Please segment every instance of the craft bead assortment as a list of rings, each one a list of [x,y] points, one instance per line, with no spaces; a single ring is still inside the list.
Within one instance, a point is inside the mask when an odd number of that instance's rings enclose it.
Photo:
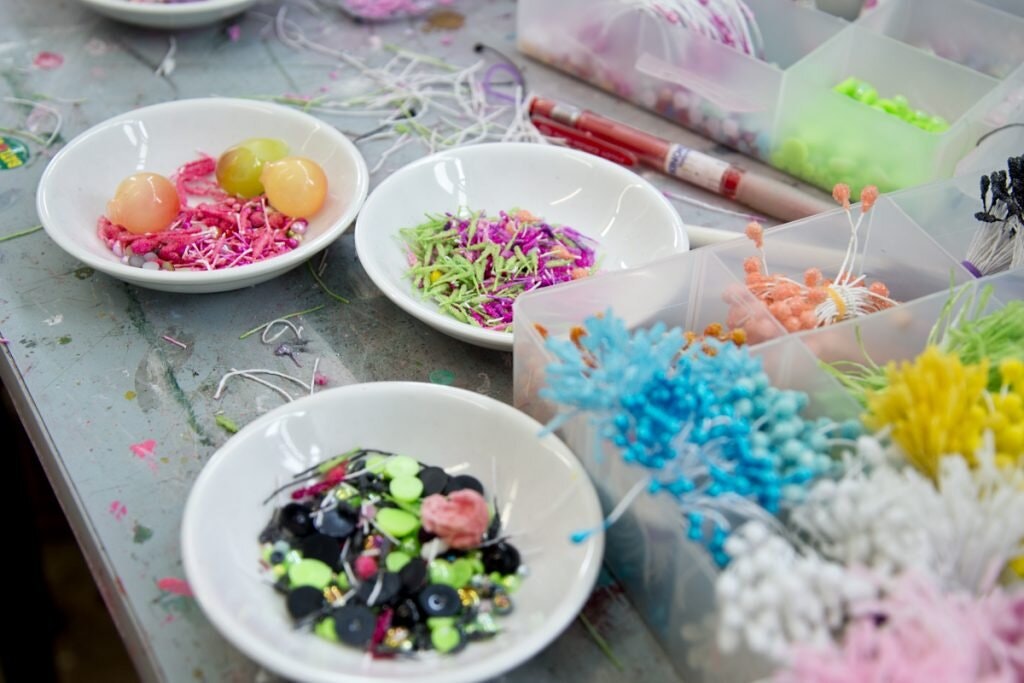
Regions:
[[[322,639],[368,650],[374,657],[405,656],[430,649],[443,654],[456,652],[472,641],[493,637],[500,632],[499,618],[513,611],[512,595],[528,572],[517,549],[504,537],[496,500],[489,503],[481,482],[469,474],[450,475],[440,468],[425,465],[409,456],[358,447],[304,471],[270,495],[290,500],[276,508],[260,539],[262,565],[276,588],[285,596],[286,610],[297,626],[308,627]]]

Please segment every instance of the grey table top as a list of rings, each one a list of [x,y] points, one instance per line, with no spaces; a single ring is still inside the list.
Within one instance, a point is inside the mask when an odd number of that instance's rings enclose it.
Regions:
[[[42,231],[0,242],[0,337],[0,376],[11,393],[140,674],[147,681],[229,681],[272,680],[216,633],[184,589],[179,547],[179,519],[192,482],[209,456],[229,437],[214,421],[220,410],[242,425],[281,403],[280,397],[253,384],[236,383],[221,402],[212,398],[218,380],[230,366],[289,369],[290,359],[274,356],[255,336],[240,341],[241,332],[282,314],[326,304],[300,320],[333,385],[394,379],[451,383],[511,402],[512,355],[464,345],[424,326],[384,299],[359,265],[350,231],[328,249],[327,285],[352,299],[348,306],[327,297],[303,268],[257,287],[224,294],[183,296],[138,289],[95,272],[67,256]],[[211,95],[254,96],[315,91],[338,66],[330,57],[292,50],[278,41],[268,26],[280,3],[263,4],[237,20],[241,39],[230,41],[223,25],[176,34],[175,70],[166,78],[153,73],[173,35],[119,25],[93,15],[72,0],[6,0],[0,31],[0,126],[28,143],[30,158],[21,168],[0,171],[0,238],[38,224],[33,194],[44,165],[64,141],[100,121],[131,108],[176,98]],[[376,26],[354,24],[334,8],[314,15],[308,3],[290,2],[290,16],[326,41],[369,59],[382,39],[463,65],[480,59],[470,48],[481,39],[522,64],[531,89],[552,93],[699,148],[711,149],[709,142],[516,54],[514,0],[464,0],[465,27],[450,33],[423,32],[421,20]],[[626,671],[617,670],[578,621],[535,660],[501,678],[508,681],[615,680],[671,681],[674,675],[616,584],[605,581],[584,612],[610,645]],[[680,213],[692,224],[740,231],[746,220],[680,203]],[[63,116],[61,133],[50,145],[39,112],[17,100],[45,103]],[[424,151],[410,145],[373,175],[374,183]],[[704,202],[723,205],[712,196],[653,175],[651,179]],[[381,142],[362,146],[371,166],[382,151]],[[186,343],[186,350],[162,340],[165,334]],[[339,128],[368,124],[340,119]]]

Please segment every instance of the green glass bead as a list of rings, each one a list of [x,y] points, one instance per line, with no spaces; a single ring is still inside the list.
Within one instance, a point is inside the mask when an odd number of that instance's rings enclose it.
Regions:
[[[397,573],[407,564],[411,561],[411,557],[403,552],[397,551],[393,551],[388,554],[385,560],[385,564],[389,572]]]
[[[853,77],[850,77],[835,86],[834,89],[837,92],[847,96],[853,97],[858,88],[861,86],[861,82],[857,79]]]
[[[381,474],[384,470],[388,457],[380,454],[370,454],[365,461],[365,467],[368,472],[375,474]]]
[[[450,585],[455,587],[452,583],[452,564],[442,559],[435,559],[429,563],[428,568],[430,583]]]
[[[316,623],[314,627],[314,633],[318,636],[328,641],[336,643],[339,641],[335,629],[335,625],[333,617],[327,617]]]
[[[428,628],[432,629],[449,626],[454,626],[456,622],[456,617],[429,617],[426,621]]]
[[[444,626],[436,628],[431,631],[431,643],[434,649],[442,654],[450,652],[458,648],[462,641],[462,635],[456,627],[452,626]]]
[[[389,485],[389,489],[391,494],[396,500],[406,502],[413,502],[418,500],[423,492],[423,483],[417,476],[400,476],[392,479]]]
[[[457,589],[462,588],[468,585],[474,574],[474,567],[473,562],[466,558],[460,558],[451,563],[450,581],[450,585]]]
[[[416,557],[419,556],[421,548],[421,544],[416,536],[411,536],[401,540],[398,550],[412,557]]]
[[[416,516],[406,511],[394,508],[381,508],[377,513],[375,520],[376,525],[384,532],[396,538],[403,538],[418,531],[420,527],[420,521]]]
[[[311,586],[321,590],[329,585],[332,577],[332,572],[329,566],[319,560],[311,559],[304,559],[288,567],[288,577],[292,588],[303,586]]]
[[[853,96],[854,98],[863,103],[870,105],[875,103],[878,98],[878,94],[877,90],[868,84],[862,83],[857,88]]]
[[[387,478],[392,479],[403,477],[415,477],[421,468],[419,464],[413,457],[402,455],[397,455],[388,459],[384,467],[384,474]]]

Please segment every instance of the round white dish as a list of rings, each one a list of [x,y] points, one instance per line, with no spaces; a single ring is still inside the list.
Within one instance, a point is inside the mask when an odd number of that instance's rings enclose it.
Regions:
[[[683,221],[662,193],[640,176],[607,160],[564,147],[526,143],[496,143],[471,146],[438,153],[409,164],[382,182],[371,194],[357,220],[355,239],[360,261],[372,280],[395,305],[432,327],[457,339],[488,348],[511,350],[514,333],[490,330],[461,322],[441,312],[433,302],[424,299],[405,275],[408,265],[399,230],[423,223],[425,215],[468,209],[494,215],[500,210],[525,209],[553,224],[564,224],[595,240],[601,270],[608,271],[637,267],[664,256],[688,250],[689,242]]]
[[[603,555],[604,535],[596,534],[584,544],[572,544],[570,533],[600,525],[603,516],[594,488],[578,460],[556,436],[538,437],[542,425],[511,406],[470,391],[432,384],[391,382],[353,385],[325,391],[280,407],[246,426],[212,456],[195,482],[184,510],[182,548],[186,578],[204,613],[230,642],[262,665],[290,679],[307,683],[464,683],[492,678],[526,661],[552,641],[575,618],[593,588]],[[506,531],[522,553],[530,573],[513,597],[515,610],[499,622],[506,630],[493,639],[474,643],[454,656],[425,653],[414,660],[371,660],[362,652],[293,628],[282,598],[260,573],[258,536],[270,518],[273,507],[262,503],[269,492],[298,472],[357,445],[402,453],[445,469],[473,474],[498,501]]]
[[[107,17],[138,26],[161,29],[186,29],[215,23],[241,13],[253,6],[258,0],[196,0],[192,2],[164,3],[128,2],[130,0],[79,0],[87,7]]]
[[[97,270],[135,285],[172,292],[195,293],[229,291],[263,282],[294,268],[338,238],[350,226],[367,196],[369,175],[364,159],[354,144],[335,128],[307,114],[273,103],[227,98],[204,98],[169,102],[142,108],[114,117],[77,136],[52,159],[42,176],[37,193],[37,210],[48,235],[69,254]],[[121,180],[134,173],[146,171],[168,176],[180,166],[198,157],[200,152],[214,156],[252,136],[284,139],[293,155],[306,156],[322,166],[328,178],[328,198],[322,210],[310,219],[304,241],[291,252],[256,263],[207,272],[146,270],[121,263],[97,235],[96,224]]]

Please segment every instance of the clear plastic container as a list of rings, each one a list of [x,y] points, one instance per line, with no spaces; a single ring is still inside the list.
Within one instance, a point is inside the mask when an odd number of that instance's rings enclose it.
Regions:
[[[717,649],[714,583],[718,571],[703,548],[687,540],[681,512],[672,498],[642,494],[606,535],[606,564],[621,584],[672,662],[682,680],[709,683],[731,683],[756,680],[771,673],[766,662],[746,651],[724,654]],[[690,331],[720,319],[724,312],[721,291],[733,280],[714,256],[704,250],[676,256],[633,271],[600,276],[521,297],[516,305],[517,328],[515,342],[514,405],[544,422],[554,416],[554,407],[537,394],[544,383],[544,367],[555,358],[546,350],[538,325],[551,336],[564,336],[593,312],[608,309],[626,320],[630,330],[660,322]],[[839,419],[856,416],[859,407],[833,379],[819,369],[817,361],[797,337],[785,337],[753,348],[776,386],[807,391],[811,399],[806,415],[813,417],[824,413]],[[601,441],[586,415],[566,423],[558,432],[584,464],[608,513],[644,475],[641,469],[626,465],[610,445]]]
[[[954,260],[961,262],[967,258],[970,244],[982,225],[973,215],[982,209],[980,194],[980,174],[960,177],[934,183],[893,194],[890,199],[943,248]]]
[[[1024,62],[1024,19],[1019,19],[971,0],[902,0],[888,3],[869,13],[858,22],[860,26],[883,34],[944,59],[958,63],[998,79],[1003,79]]]
[[[841,30],[846,23],[825,13],[799,6],[790,0],[748,0],[764,39],[764,60],[759,59],[667,21],[662,14],[623,0],[520,0],[518,11],[518,43],[521,51],[752,156],[765,157],[771,147],[769,136],[785,69]]]
[[[764,37],[763,61],[671,23],[649,5],[623,0],[519,0],[518,40],[521,51],[747,154],[758,157],[828,191],[837,181],[853,185],[855,197],[866,183],[891,191],[950,176],[959,160],[983,134],[1024,116],[1024,21],[1003,10],[1019,5],[1015,14],[1024,16],[1024,4],[1018,0],[985,0],[997,10],[970,0],[892,0],[851,24],[826,13],[786,0],[747,0]],[[870,82],[883,97],[904,94],[912,107],[946,118],[951,127],[943,133],[929,132],[831,90],[851,75]]]
[[[868,283],[880,280],[888,286],[890,297],[899,302],[906,302],[948,289],[950,284],[968,281],[972,277],[958,262],[950,256],[890,199],[882,196],[866,216],[858,232],[859,246],[852,271],[856,274],[866,276]],[[826,278],[834,280],[845,257],[850,238],[850,226],[845,212],[838,210],[765,231],[764,243],[769,272],[781,273],[798,282],[803,282],[806,268],[818,267]],[[711,248],[736,278],[744,278],[743,261],[758,252],[750,240],[732,240]],[[854,207],[853,212],[855,217],[860,208]]]
[[[977,0],[982,4],[1017,16],[1024,17],[1024,4],[1019,0]]]
[[[774,136],[777,146],[772,155],[772,164],[819,187],[830,187],[839,182],[850,184],[856,198],[863,187],[872,183],[885,193],[950,175],[958,159],[972,147],[984,131],[976,106],[994,94],[1000,82],[966,67],[934,57],[898,41],[857,26],[850,26],[836,38],[788,70]],[[913,109],[944,117],[950,128],[941,133],[924,130],[886,112],[832,90],[850,76],[869,83],[883,99],[903,95]]]
[[[827,415],[839,420],[859,415],[861,406],[820,363],[842,361],[880,364],[913,358],[922,351],[955,286],[975,293],[989,283],[995,290],[989,308],[1024,297],[1024,269],[976,281],[908,215],[901,200],[913,196],[911,192],[878,200],[861,229],[862,246],[856,270],[885,281],[902,304],[876,314],[785,337],[782,329],[743,285],[743,260],[757,251],[751,241],[740,239],[666,258],[637,269],[601,275],[526,295],[517,300],[514,352],[514,404],[545,424],[555,416],[556,407],[541,397],[547,365],[555,360],[545,345],[545,337],[567,338],[589,316],[609,312],[623,319],[631,330],[658,324],[699,332],[711,322],[726,322],[731,311],[775,325],[771,340],[751,346],[776,386],[805,391],[811,396],[807,416]],[[768,677],[772,667],[747,650],[725,654],[717,648],[714,586],[717,570],[703,548],[687,540],[680,512],[673,499],[642,494],[607,534],[606,561],[684,681],[692,683],[740,683]],[[765,245],[769,269],[799,277],[810,264],[833,272],[843,260],[849,236],[846,214],[838,210],[765,232]],[[558,432],[584,464],[596,486],[606,512],[611,510],[645,474],[626,464],[608,443],[602,441],[587,415],[579,415],[562,426]],[[939,192],[933,212],[947,212],[939,199],[949,193],[935,185],[928,191]],[[932,214],[912,212],[920,221],[934,221]],[[928,206],[928,196],[918,195],[922,211]]]
[[[527,319],[521,319],[517,300],[515,346],[517,406],[533,415],[549,418],[542,401],[534,406],[537,388],[543,384],[544,370],[550,356],[538,352],[543,346],[543,335],[566,339],[574,326],[582,325],[586,318],[612,311],[632,328],[647,327],[660,321],[669,326],[700,332],[711,323],[725,324],[730,313],[738,311],[741,317],[758,321],[767,338],[785,335],[784,330],[746,289],[742,281],[727,269],[708,248],[667,257],[639,268],[603,274],[559,286],[558,297],[543,297],[544,306],[535,306]],[[532,402],[520,404],[520,400]]]

